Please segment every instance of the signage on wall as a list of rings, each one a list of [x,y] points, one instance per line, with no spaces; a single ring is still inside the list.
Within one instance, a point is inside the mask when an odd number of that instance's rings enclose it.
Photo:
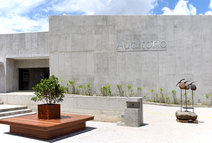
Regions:
[[[121,30],[117,32],[117,51],[124,52],[130,51],[128,52],[135,51],[162,51],[167,50],[167,43],[165,40],[158,38],[158,35],[154,33],[147,33],[140,31],[122,30]],[[154,39],[156,40],[151,40]]]
[[[166,41],[163,40],[159,41],[161,40],[153,41],[146,41],[146,42],[138,40],[126,41],[120,41],[120,39],[117,43],[117,51],[123,52],[128,51],[160,51],[167,50],[167,45]]]

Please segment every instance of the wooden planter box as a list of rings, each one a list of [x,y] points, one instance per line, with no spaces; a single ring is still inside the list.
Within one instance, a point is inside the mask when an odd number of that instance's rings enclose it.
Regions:
[[[50,105],[46,104],[42,104],[38,105],[38,119],[60,119],[60,104],[48,104]]]

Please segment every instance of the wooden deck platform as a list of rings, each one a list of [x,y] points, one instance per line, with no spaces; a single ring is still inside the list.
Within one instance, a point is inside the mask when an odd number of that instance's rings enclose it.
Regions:
[[[29,115],[5,119],[0,120],[0,123],[10,125],[10,133],[15,134],[32,137],[35,138],[44,139],[49,140],[47,139],[52,139],[58,137],[75,132],[86,128],[86,121],[95,119],[94,118],[94,116],[83,115],[67,114],[63,114],[61,115],[61,119],[52,119],[50,120],[38,119],[37,114],[33,115]]]

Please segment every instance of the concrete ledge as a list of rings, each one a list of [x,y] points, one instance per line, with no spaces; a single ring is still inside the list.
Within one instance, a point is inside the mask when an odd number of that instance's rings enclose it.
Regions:
[[[112,97],[92,96],[74,95],[72,94],[65,94],[65,96],[64,100],[61,104],[61,109],[63,113],[74,113],[91,115],[95,116],[95,120],[102,121],[107,121],[112,122],[123,121],[122,117],[121,119],[121,114],[123,114],[124,110],[126,107],[126,100],[130,98],[126,97]],[[39,103],[36,103],[30,100],[34,95],[34,93],[32,92],[15,92],[11,93],[1,93],[0,95],[0,99],[6,104],[25,105],[27,106],[35,112],[37,112],[37,104]]]
[[[66,94],[65,97],[64,102],[61,103],[62,107],[62,112],[67,113],[72,113],[87,114],[95,116],[95,118],[93,119],[100,121],[108,121],[113,122],[122,121],[121,114],[123,114],[124,110],[126,107],[126,103],[127,97],[111,97],[91,96],[84,96],[80,95]]]

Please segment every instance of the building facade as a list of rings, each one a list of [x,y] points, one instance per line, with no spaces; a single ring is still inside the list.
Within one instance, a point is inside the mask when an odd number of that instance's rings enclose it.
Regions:
[[[171,90],[176,90],[179,95],[179,89],[175,86],[179,79],[185,78],[192,81],[196,81],[197,88],[195,100],[201,102],[205,100],[205,94],[212,93],[212,20],[212,16],[206,16],[200,15],[198,16],[53,16],[49,17],[49,32],[28,33],[14,34],[6,34],[0,35],[0,92],[8,92],[31,89],[40,79],[48,76],[48,74],[57,76],[66,81],[71,80],[75,80],[77,84],[83,84],[90,83],[94,93],[98,93],[101,86],[110,84],[113,92],[117,92],[116,85],[121,83],[125,89],[128,83],[135,89],[142,86],[142,96],[150,96],[150,90],[154,90],[159,92],[159,88],[162,88],[165,94],[171,94]]]

